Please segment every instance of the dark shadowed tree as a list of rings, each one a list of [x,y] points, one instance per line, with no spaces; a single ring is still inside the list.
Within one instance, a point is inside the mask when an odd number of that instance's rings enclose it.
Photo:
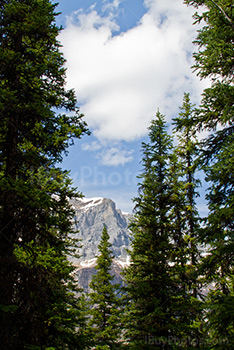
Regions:
[[[234,43],[234,12],[232,0],[216,1],[185,1],[190,5],[201,8],[200,14],[195,15],[196,21],[203,24],[195,41],[198,45],[198,52],[194,54],[196,71],[201,78],[211,78],[211,87],[204,90],[203,97],[200,107],[197,111],[197,116],[194,121],[194,125],[200,130],[210,131],[209,136],[203,141],[201,158],[206,174],[206,178],[210,185],[207,196],[209,211],[203,236],[203,242],[207,244],[209,248],[204,263],[204,268],[208,283],[213,283],[214,289],[210,294],[208,325],[209,331],[213,332],[214,340],[228,338],[228,343],[218,343],[215,348],[222,349],[233,349],[233,322],[231,305],[233,301],[233,259],[234,199],[233,155],[234,147],[234,128],[233,124],[234,106],[234,96],[233,73],[234,61],[233,57]]]
[[[126,308],[126,340],[129,344],[129,349],[151,349],[153,344],[155,349],[161,349],[163,345],[165,349],[171,349],[173,344],[169,344],[169,337],[173,337],[178,335],[176,322],[172,322],[176,312],[177,297],[179,290],[176,279],[173,274],[174,268],[171,264],[173,256],[173,242],[171,238],[171,227],[169,215],[171,207],[171,185],[168,180],[170,173],[170,161],[172,150],[172,138],[167,134],[164,116],[158,112],[155,119],[151,123],[149,130],[149,143],[142,143],[143,159],[143,173],[138,177],[142,180],[139,184],[139,195],[134,200],[135,204],[134,215],[130,225],[130,229],[132,233],[132,250],[130,250],[131,264],[125,271],[126,290],[128,302]]]
[[[182,186],[184,197],[184,207],[180,212],[184,214],[184,227],[183,229],[186,234],[186,238],[188,241],[188,251],[191,268],[194,272],[191,276],[191,281],[193,292],[193,296],[197,299],[198,293],[196,279],[196,266],[199,260],[199,252],[200,222],[199,213],[198,213],[196,200],[199,195],[196,188],[201,185],[201,181],[196,178],[198,166],[199,145],[195,129],[193,125],[194,106],[191,104],[189,94],[184,94],[183,106],[181,107],[181,111],[178,117],[173,119],[174,123],[174,132],[176,135],[178,140],[178,144],[176,148],[176,153],[180,162],[181,171],[180,175],[182,182]],[[194,283],[192,283],[192,275],[194,274]]]
[[[68,174],[57,166],[74,138],[79,138],[88,130],[77,108],[74,90],[65,90],[65,78],[64,59],[59,50],[60,45],[56,38],[60,30],[55,24],[55,5],[48,0],[2,0],[0,4],[1,12],[0,39],[0,164],[0,278],[0,296],[1,348],[5,350],[18,349],[42,349],[46,348],[67,349],[84,349],[82,334],[82,318],[78,300],[75,296],[76,288],[72,276],[73,268],[67,259],[71,242],[67,234],[72,232],[71,222],[73,211],[69,204],[69,199],[75,195],[75,190],[72,186]]]
[[[179,116],[173,119],[174,129],[174,133],[177,138],[178,143],[175,149],[175,167],[179,168],[179,171],[173,171],[172,174],[179,174],[179,186],[172,189],[173,195],[176,199],[176,207],[171,209],[175,219],[171,221],[177,223],[176,227],[179,232],[176,236],[180,237],[179,248],[177,255],[177,260],[181,255],[181,280],[184,281],[184,306],[187,310],[187,326],[188,324],[187,335],[192,339],[204,339],[204,335],[202,331],[204,323],[202,310],[203,306],[202,301],[204,298],[201,286],[201,278],[199,270],[200,265],[201,235],[201,219],[197,207],[197,198],[199,195],[198,189],[201,185],[201,181],[198,178],[198,173],[199,164],[198,160],[199,152],[199,144],[196,129],[193,124],[193,120],[195,112],[194,107],[191,103],[189,94],[185,93],[182,106],[180,110]]]
[[[91,291],[89,294],[90,302],[90,319],[89,326],[91,334],[93,334],[93,345],[95,349],[105,350],[112,349],[120,349],[120,337],[121,333],[120,320],[120,300],[118,297],[119,288],[120,286],[113,283],[114,276],[111,273],[113,257],[111,249],[111,245],[109,242],[109,235],[106,226],[104,225],[100,243],[98,249],[100,254],[97,259],[96,273],[92,278],[90,285]]]

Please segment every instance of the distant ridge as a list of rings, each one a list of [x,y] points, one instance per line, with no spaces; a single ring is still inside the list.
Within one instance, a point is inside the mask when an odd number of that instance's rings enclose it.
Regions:
[[[120,273],[123,268],[129,264],[129,258],[126,251],[129,247],[129,233],[128,226],[131,215],[126,213],[124,215],[120,210],[116,208],[116,204],[110,199],[98,197],[91,198],[85,198],[72,200],[71,203],[75,211],[74,223],[75,229],[79,231],[74,237],[81,240],[82,247],[79,251],[80,259],[72,259],[73,264],[77,267],[76,273],[78,278],[79,285],[87,292],[90,290],[88,286],[91,280],[92,276],[95,272],[96,258],[98,254],[98,247],[104,224],[107,226],[107,230],[110,236],[114,258],[112,272],[115,277],[115,283],[121,283],[121,278]]]
[[[74,264],[79,263],[84,260],[89,260],[95,258],[98,253],[98,247],[104,224],[106,225],[110,238],[110,243],[112,244],[113,254],[116,258],[122,260],[126,259],[127,255],[126,250],[129,246],[129,234],[128,225],[131,214],[123,214],[120,210],[116,208],[116,204],[110,199],[98,197],[87,198],[72,200],[71,203],[75,211],[74,224],[75,228],[78,232],[74,237],[80,239],[83,246],[79,251],[80,257],[79,261],[74,260]]]

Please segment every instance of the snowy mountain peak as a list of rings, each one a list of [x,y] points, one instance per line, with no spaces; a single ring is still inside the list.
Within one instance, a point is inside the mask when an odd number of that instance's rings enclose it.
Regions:
[[[98,197],[91,198],[75,199],[70,202],[73,207],[75,212],[74,225],[77,232],[76,234],[76,238],[81,240],[82,247],[81,247],[79,252],[80,256],[79,260],[74,259],[73,263],[76,265],[83,261],[93,259],[98,255],[98,246],[100,242],[100,238],[103,230],[103,226],[106,225],[110,238],[110,242],[112,246],[113,254],[115,258],[119,258],[125,260],[127,255],[126,251],[129,247],[129,239],[128,222],[130,215],[123,215],[121,210],[117,209],[115,203],[110,199]]]
[[[103,199],[102,197],[94,197],[92,198],[82,198],[78,200],[80,203],[80,209],[81,209],[85,211],[89,210],[89,209],[98,205],[102,203]]]
[[[80,258],[72,258],[71,260],[76,268],[76,274],[79,286],[82,287],[85,292],[90,292],[89,284],[93,276],[96,272],[95,268],[97,261],[97,257],[100,253],[98,247],[102,233],[104,223],[106,226],[110,237],[109,241],[112,246],[113,257],[114,256],[111,273],[115,276],[115,283],[122,284],[121,273],[122,269],[130,264],[127,251],[129,248],[129,236],[128,225],[131,215],[125,213],[124,215],[120,210],[116,208],[116,204],[110,199],[98,197],[91,198],[75,199],[70,202],[73,207],[75,212],[74,220],[74,224],[76,232],[75,237],[81,240],[81,247],[79,251]]]

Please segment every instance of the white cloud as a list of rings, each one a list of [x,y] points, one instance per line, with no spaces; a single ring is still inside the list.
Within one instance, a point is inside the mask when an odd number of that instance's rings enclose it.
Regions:
[[[193,100],[198,101],[203,87],[190,68],[192,62],[190,52],[195,50],[192,42],[196,35],[196,29],[192,24],[192,17],[193,9],[184,6],[181,0],[145,0],[148,11],[140,20],[137,26],[125,32],[113,35],[114,31],[119,29],[110,11],[105,17],[98,14],[93,6],[87,14],[81,11],[76,12],[76,21],[70,19],[60,37],[63,47],[64,55],[67,61],[67,69],[68,86],[76,89],[79,103],[94,136],[101,140],[123,140],[130,141],[145,135],[150,121],[158,108],[170,118],[178,111],[178,107],[182,104],[183,92],[192,92]],[[115,11],[119,4],[120,0],[115,0],[111,4]],[[123,159],[129,159],[126,153]],[[107,5],[106,0],[102,4]]]
[[[82,146],[82,150],[87,151],[100,151],[98,150],[102,149],[102,145],[97,141],[92,141],[94,142],[83,144]]]
[[[103,11],[111,11],[112,14],[115,10],[118,10],[118,8],[122,0],[113,0],[112,2],[109,0],[103,0]]]
[[[133,160],[133,155],[132,157],[133,151],[122,150],[117,147],[112,147],[109,149],[104,149],[98,156],[101,160],[102,165],[106,165],[113,166],[123,165]]]
[[[105,142],[99,142],[95,140],[94,142],[88,143],[82,145],[82,150],[84,151],[95,152],[95,157],[99,160],[101,165],[116,166],[125,164],[132,161],[133,159],[133,150],[129,150],[123,149],[120,143],[116,143],[116,142],[111,145],[109,143]]]

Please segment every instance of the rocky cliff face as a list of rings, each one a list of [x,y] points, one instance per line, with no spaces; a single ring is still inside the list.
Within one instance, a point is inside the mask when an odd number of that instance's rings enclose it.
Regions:
[[[80,250],[81,257],[78,262],[95,258],[98,253],[98,247],[104,224],[106,225],[108,233],[110,236],[110,242],[112,245],[113,255],[120,260],[125,260],[127,256],[126,250],[129,246],[129,239],[128,224],[130,215],[124,214],[118,209],[117,209],[115,204],[112,200],[104,198],[92,198],[90,199],[81,199],[72,201],[72,204],[75,210],[75,216],[74,220],[76,229],[78,232],[75,237],[81,239],[83,247]]]
[[[79,259],[73,259],[73,263],[77,268],[76,272],[78,277],[79,284],[87,293],[89,290],[88,286],[95,271],[96,258],[98,254],[98,247],[104,224],[106,225],[112,247],[114,258],[112,270],[113,275],[115,276],[114,283],[121,283],[120,273],[123,267],[128,263],[128,259],[126,249],[129,248],[129,236],[128,225],[131,215],[122,213],[116,206],[112,200],[104,198],[94,198],[86,199],[72,200],[72,204],[75,210],[75,214],[74,223],[75,227],[78,232],[75,237],[81,240],[82,247],[79,251],[80,257]]]

